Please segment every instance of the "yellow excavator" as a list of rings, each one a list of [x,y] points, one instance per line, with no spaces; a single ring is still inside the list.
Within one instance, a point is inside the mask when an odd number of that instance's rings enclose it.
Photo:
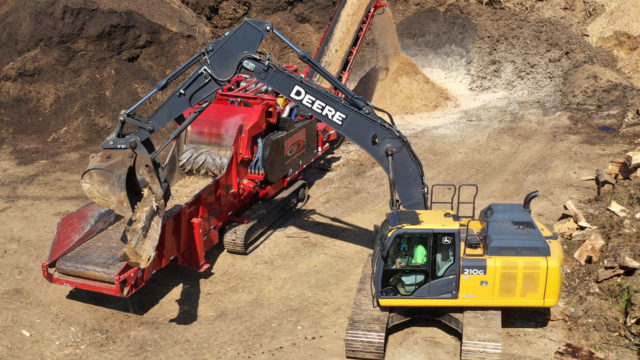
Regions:
[[[394,326],[419,318],[440,321],[461,335],[461,359],[500,358],[502,350],[501,319],[500,308],[513,307],[549,308],[557,303],[561,291],[563,251],[557,236],[531,217],[530,203],[538,192],[529,193],[522,204],[492,204],[481,211],[478,217],[474,217],[477,186],[468,184],[458,186],[435,184],[432,188],[448,187],[454,194],[446,205],[447,209],[436,210],[432,201],[428,210],[393,210],[380,225],[375,227],[375,245],[373,255],[364,267],[345,338],[347,358],[384,359],[387,332]],[[470,196],[471,201],[460,200],[463,193]],[[465,207],[472,209],[466,214],[459,213]],[[457,207],[453,200],[457,191]]]

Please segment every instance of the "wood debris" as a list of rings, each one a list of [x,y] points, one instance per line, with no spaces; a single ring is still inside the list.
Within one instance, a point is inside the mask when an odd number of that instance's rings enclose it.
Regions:
[[[588,231],[588,235],[589,235],[587,239],[577,251],[573,255],[575,259],[583,265],[587,263],[595,263],[599,261],[600,255],[600,250],[606,243],[605,241],[599,232],[595,230]]]
[[[609,258],[604,259],[603,264],[605,268],[609,269],[618,267],[618,263],[612,258],[609,257]]]
[[[626,153],[625,162],[629,169],[635,169],[639,167],[640,165],[640,151],[633,151]]]
[[[640,317],[634,317],[630,315],[632,314],[627,314],[627,316],[625,320],[625,324],[627,328],[631,327],[631,326],[636,324],[640,318]]]
[[[565,343],[554,354],[556,359],[563,360],[610,360],[610,358],[587,347],[583,347],[573,344],[569,343]]]
[[[595,179],[597,190],[597,195],[601,197],[601,192],[603,188],[607,185],[611,185],[611,191],[613,191],[613,187],[615,186],[615,181],[609,174],[604,171],[600,169],[596,169]]]
[[[624,270],[617,267],[616,268],[608,269],[602,269],[598,271],[596,280],[598,283],[603,281],[625,273],[625,270]]]
[[[597,276],[597,282],[601,282],[608,279],[621,275],[625,274],[627,272],[631,272],[635,270],[640,269],[640,262],[639,262],[628,256],[624,256],[621,261],[615,262],[610,258],[605,259],[604,264],[605,269],[599,270]]]
[[[553,229],[554,233],[564,237],[571,237],[571,233],[572,234],[580,228],[575,222],[573,218],[566,218],[559,221],[554,224]]]
[[[612,200],[608,208],[607,209],[613,212],[617,215],[621,217],[627,217],[630,213],[630,211],[623,206],[616,202],[617,201]]]
[[[610,161],[606,170],[605,169],[606,174],[613,176],[620,175],[621,175],[621,170],[623,167],[627,168],[626,164],[623,159],[622,161],[618,160],[613,160],[611,161]]]
[[[620,262],[619,266],[629,269],[640,269],[640,262],[637,261],[628,256],[624,256],[623,260]]]
[[[628,179],[631,174],[635,171],[631,169],[626,164],[625,160],[612,160],[608,165],[607,170],[606,168],[605,173],[611,176],[616,180],[624,179]]]
[[[582,212],[575,206],[571,200],[567,200],[564,204],[565,208],[569,211],[571,215],[574,219],[577,224],[582,228],[593,228],[593,226],[588,223],[585,218]]]

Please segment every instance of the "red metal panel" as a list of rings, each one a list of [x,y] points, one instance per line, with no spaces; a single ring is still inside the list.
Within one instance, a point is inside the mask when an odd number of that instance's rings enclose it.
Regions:
[[[94,235],[113,223],[116,215],[109,209],[94,203],[90,203],[71,214],[62,218],[58,225],[48,260],[47,264],[52,263],[63,255],[71,251],[81,245]]]

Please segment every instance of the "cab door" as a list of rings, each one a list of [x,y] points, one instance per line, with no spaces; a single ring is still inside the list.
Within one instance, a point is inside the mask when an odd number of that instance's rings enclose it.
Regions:
[[[414,294],[414,297],[435,298],[444,298],[449,299],[458,297],[460,260],[459,255],[459,231],[446,231],[434,230],[432,234],[431,271],[431,277],[428,285],[425,289],[421,289]]]

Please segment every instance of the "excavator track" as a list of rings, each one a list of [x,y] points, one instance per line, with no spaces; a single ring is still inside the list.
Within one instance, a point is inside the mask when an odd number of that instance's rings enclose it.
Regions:
[[[371,256],[369,256],[363,268],[352,311],[347,328],[345,340],[345,353],[347,358],[374,359],[384,359],[385,353],[387,327],[389,312],[373,306],[371,292]]]
[[[464,310],[464,326],[462,338],[460,360],[487,360],[491,359],[496,360],[501,358],[502,350],[502,337],[501,314],[501,310]]]
[[[232,149],[223,147],[210,145],[192,144],[186,144],[179,157],[179,165],[184,172],[188,174],[193,174],[208,175],[215,178],[224,172],[231,157],[232,153]]]
[[[276,226],[283,222],[299,204],[306,200],[306,190],[307,186],[306,182],[299,180],[284,190],[274,198],[265,201],[261,201],[255,204],[241,215],[247,222],[233,223],[228,226],[223,237],[224,248],[229,252],[244,255],[248,254],[258,246],[276,230]]]

